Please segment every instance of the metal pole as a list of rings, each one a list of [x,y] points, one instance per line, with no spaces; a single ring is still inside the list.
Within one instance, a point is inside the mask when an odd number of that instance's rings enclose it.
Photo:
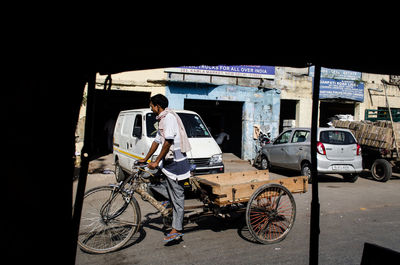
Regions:
[[[313,95],[312,114],[311,137],[311,166],[312,188],[311,214],[310,227],[310,237],[309,260],[309,264],[314,265],[318,264],[319,248],[319,237],[320,231],[319,226],[320,208],[318,190],[318,182],[317,159],[317,134],[318,120],[320,85],[320,80],[321,66],[318,62],[315,66],[315,70],[313,86]]]
[[[81,162],[78,182],[73,214],[72,219],[72,260],[71,264],[75,264],[77,244],[81,214],[83,203],[84,194],[86,185],[87,176],[91,153],[93,149],[92,142],[93,130],[94,108],[94,96],[96,73],[92,73],[89,78],[88,83],[87,105],[86,114],[85,128],[84,145],[81,154]]]
[[[393,133],[394,141],[394,146],[396,150],[396,156],[399,157],[399,149],[397,143],[397,137],[395,127],[394,127],[392,114],[388,99],[387,94],[387,88],[388,82],[383,79],[382,78],[382,82],[384,86],[384,90],[385,94],[386,104],[388,109],[391,122],[392,129]]]

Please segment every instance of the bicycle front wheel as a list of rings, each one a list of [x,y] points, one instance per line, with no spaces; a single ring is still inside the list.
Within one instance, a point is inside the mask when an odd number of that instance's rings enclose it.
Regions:
[[[92,253],[106,253],[114,251],[124,246],[134,234],[138,231],[141,218],[140,208],[135,198],[116,191],[116,187],[110,186],[100,186],[92,189],[86,192],[84,198],[78,238],[78,243],[82,250]]]

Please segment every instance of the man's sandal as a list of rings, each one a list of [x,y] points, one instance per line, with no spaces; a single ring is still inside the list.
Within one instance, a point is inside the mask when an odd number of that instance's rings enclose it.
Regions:
[[[172,234],[168,234],[167,237],[164,238],[164,242],[168,242],[179,239],[180,238],[185,234],[182,233],[170,233]]]

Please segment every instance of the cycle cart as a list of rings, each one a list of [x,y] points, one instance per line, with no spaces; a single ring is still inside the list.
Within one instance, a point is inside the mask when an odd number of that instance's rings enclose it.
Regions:
[[[307,191],[308,182],[306,176],[275,179],[270,179],[268,170],[253,171],[217,174],[198,176],[192,176],[189,181],[196,196],[201,203],[201,211],[191,215],[185,216],[186,221],[190,221],[206,215],[225,216],[234,211],[245,211],[246,224],[250,233],[255,240],[264,244],[276,243],[284,239],[292,228],[295,220],[296,212],[296,205],[292,193],[303,193]],[[85,193],[78,241],[80,248],[91,253],[105,253],[117,250],[124,246],[135,233],[140,229],[141,214],[137,199],[133,196],[136,192],[143,200],[147,201],[161,213],[165,226],[170,223],[172,216],[171,209],[165,207],[148,192],[149,184],[155,179],[157,175],[146,169],[144,165],[135,165],[133,174],[120,183],[93,188]],[[185,210],[192,208],[185,206]]]

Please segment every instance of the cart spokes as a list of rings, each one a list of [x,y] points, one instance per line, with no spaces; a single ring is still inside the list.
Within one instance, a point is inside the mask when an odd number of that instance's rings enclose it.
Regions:
[[[291,193],[283,186],[276,184],[266,184],[258,189],[251,197],[248,203],[246,213],[246,221],[250,232],[257,241],[264,244],[275,243],[281,241],[286,237],[293,225],[296,212],[295,202]]]

